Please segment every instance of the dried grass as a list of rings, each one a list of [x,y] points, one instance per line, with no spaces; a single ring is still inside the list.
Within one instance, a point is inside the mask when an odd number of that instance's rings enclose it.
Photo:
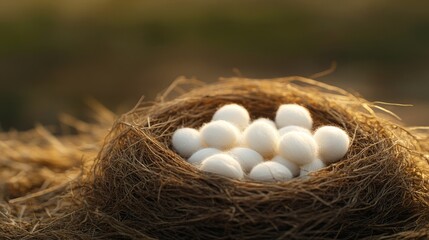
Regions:
[[[227,239],[231,238],[250,239],[352,239],[361,238],[412,239],[429,237],[428,159],[429,145],[427,130],[403,127],[384,117],[386,112],[383,108],[338,88],[300,77],[290,77],[278,79],[255,80],[240,78],[222,79],[217,83],[208,85],[192,80],[178,80],[153,103],[141,102],[131,111],[116,121],[90,171],[83,170],[84,176],[72,186],[53,194],[56,208],[50,207],[48,211],[55,209],[54,213],[39,213],[40,222],[30,221],[30,214],[25,210],[18,225],[17,210],[10,211],[1,218],[6,219],[0,225],[4,238],[30,237],[37,238],[104,239],[108,238],[135,239]],[[202,172],[187,163],[170,148],[171,133],[179,126],[198,127],[209,120],[216,109],[227,103],[238,103],[249,109],[252,117],[272,117],[278,106],[284,103],[298,103],[308,108],[314,117],[316,126],[331,124],[340,126],[348,131],[352,137],[351,149],[341,161],[312,174],[308,179],[298,178],[284,183],[261,183],[248,180],[240,181]],[[3,204],[9,209],[24,205],[34,197],[17,203]]]

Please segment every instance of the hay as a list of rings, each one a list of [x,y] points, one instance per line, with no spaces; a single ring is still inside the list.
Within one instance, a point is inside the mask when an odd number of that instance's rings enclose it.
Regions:
[[[62,123],[61,128],[49,128],[38,125],[32,130],[24,132],[12,131],[0,134],[0,239],[47,239],[56,238],[58,232],[61,239],[78,239],[72,236],[68,230],[60,224],[66,224],[71,213],[81,205],[81,199],[73,196],[73,191],[81,187],[78,184],[91,167],[101,147],[103,140],[117,116],[95,101],[89,101],[88,103],[93,113],[91,123],[83,122],[67,115],[59,116]],[[82,232],[78,236],[85,236]]]
[[[55,216],[45,217],[38,228],[29,235],[36,238],[77,238],[170,239],[227,239],[231,238],[250,239],[333,239],[380,238],[395,239],[428,237],[429,216],[428,173],[428,136],[426,131],[421,129],[408,129],[380,116],[382,108],[338,88],[300,77],[291,77],[282,79],[254,80],[240,78],[224,79],[215,84],[207,85],[194,81],[177,81],[153,103],[139,103],[134,109],[117,120],[94,164],[93,169],[57,202],[69,204],[60,208]],[[209,120],[216,109],[227,103],[240,103],[249,110],[253,118],[260,117],[272,118],[278,106],[283,103],[298,103],[308,108],[314,117],[315,126],[330,124],[341,126],[352,135],[352,145],[347,155],[339,162],[312,174],[308,179],[297,179],[282,183],[259,183],[248,180],[240,181],[198,171],[171,150],[170,139],[174,130],[181,126],[198,127]],[[34,225],[22,226],[22,232],[0,223],[0,229],[9,229],[9,237],[27,235]]]

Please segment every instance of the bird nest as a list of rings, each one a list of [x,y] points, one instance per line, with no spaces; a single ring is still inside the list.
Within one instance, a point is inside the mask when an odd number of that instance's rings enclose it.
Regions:
[[[377,105],[355,96],[339,88],[301,77],[290,77],[278,79],[257,80],[238,78],[222,79],[218,82],[209,84],[188,80],[177,81],[153,102],[141,102],[131,111],[116,121],[91,169],[82,179],[66,192],[61,201],[72,202],[56,216],[46,217],[43,230],[33,236],[54,236],[87,238],[92,237],[106,238],[201,239],[301,239],[412,238],[428,236],[427,226],[429,222],[428,160],[429,144],[427,133],[417,133],[390,120]],[[171,136],[178,127],[199,127],[209,119],[220,106],[235,102],[245,107],[253,118],[265,117],[273,119],[276,110],[281,104],[294,103],[304,106],[310,111],[316,128],[323,125],[336,125],[346,130],[351,137],[350,149],[343,159],[304,178],[296,178],[286,182],[258,182],[247,179],[240,181],[200,171],[172,150]]]

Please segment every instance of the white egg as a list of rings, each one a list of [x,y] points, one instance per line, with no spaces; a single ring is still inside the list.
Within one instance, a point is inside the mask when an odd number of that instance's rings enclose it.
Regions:
[[[263,157],[257,152],[249,148],[237,147],[232,149],[227,153],[236,159],[240,164],[244,172],[250,172],[251,169],[258,164],[263,162]]]
[[[234,147],[238,140],[240,136],[240,132],[236,126],[228,122],[223,120],[216,120],[218,121],[213,121],[206,124],[200,129],[202,139],[205,144],[210,147],[221,149],[228,149]]]
[[[310,113],[306,108],[296,104],[282,104],[278,109],[276,113],[275,121],[279,129],[284,127],[293,125],[294,126],[300,126],[307,129],[312,129],[313,121]]]
[[[263,122],[267,123],[275,129],[277,129],[276,123],[272,120],[267,118],[259,118],[255,120],[251,123]]]
[[[343,130],[337,127],[333,126],[323,126],[316,130],[314,134],[314,138],[318,144],[319,150],[319,156],[321,160],[328,164],[335,162],[339,160],[344,157],[348,150],[350,143],[350,139],[347,133]]]
[[[197,151],[202,148],[203,145],[200,134],[196,129],[190,128],[180,128],[175,131],[172,137],[172,144],[175,151],[181,156],[186,158],[190,156]]]
[[[296,164],[286,159],[279,155],[278,155],[271,159],[271,161],[279,163],[283,165],[289,169],[294,177],[298,176],[300,173],[300,167]]]
[[[214,148],[204,148],[199,150],[193,154],[188,158],[188,162],[194,165],[200,165],[204,159],[205,159],[213,155],[223,152],[218,149]]]
[[[268,123],[261,121],[257,122],[253,122],[243,133],[244,137],[244,141],[246,146],[256,151],[264,157],[268,158],[273,156],[277,153],[278,137],[278,131],[274,128]]]
[[[229,105],[224,105],[224,106],[217,110],[213,116],[212,121],[221,120],[223,120],[231,123],[235,125],[240,129],[242,130],[246,128],[249,124],[250,118],[248,111],[242,106],[237,104],[227,104]]]
[[[286,159],[293,162],[298,165],[303,165],[309,163],[316,158],[317,152],[317,145],[313,137],[305,133],[299,132],[289,132],[280,138],[279,147],[279,154]]]
[[[312,172],[317,171],[325,167],[326,167],[325,163],[319,159],[314,159],[312,162],[301,166],[300,172],[300,176],[304,176],[308,175],[308,173]]]
[[[236,145],[238,147],[243,147],[247,146],[245,144],[245,139],[243,134],[241,132],[237,140]]]
[[[254,180],[263,181],[283,181],[288,180],[293,178],[293,176],[290,170],[281,164],[277,162],[268,161],[259,164],[254,167],[251,171],[249,175],[249,178]]]
[[[305,128],[298,126],[287,126],[280,129],[279,130],[279,135],[280,137],[286,134],[286,133],[293,132],[301,132],[306,133],[310,135],[312,135],[311,131]]]
[[[209,157],[202,161],[200,168],[202,171],[209,172],[236,179],[242,179],[244,175],[243,171],[239,163],[231,156],[227,154],[224,154],[220,153],[222,154],[216,154]]]

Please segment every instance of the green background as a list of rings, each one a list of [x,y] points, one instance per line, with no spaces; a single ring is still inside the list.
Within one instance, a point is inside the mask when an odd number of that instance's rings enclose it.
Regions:
[[[0,125],[2,129],[29,129],[37,122],[45,124],[57,124],[58,113],[64,112],[84,118],[89,110],[84,100],[93,97],[115,111],[122,112],[132,107],[143,94],[150,101],[172,81],[179,76],[195,77],[208,82],[214,81],[220,76],[235,76],[233,69],[238,69],[245,77],[266,78],[293,75],[308,76],[327,69],[334,60],[337,64],[337,70],[332,74],[319,80],[345,88],[372,100],[388,101],[415,104],[408,108],[393,108],[409,125],[428,125],[429,114],[429,1],[374,1],[370,0],[350,1],[315,1],[311,0],[289,1],[164,1],[120,1],[112,0],[34,1],[24,0],[16,1],[0,0]]]

